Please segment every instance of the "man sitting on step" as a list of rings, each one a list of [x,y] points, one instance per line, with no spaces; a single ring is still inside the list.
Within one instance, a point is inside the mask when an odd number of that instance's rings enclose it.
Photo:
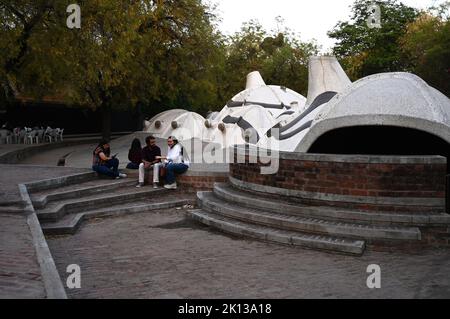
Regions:
[[[176,137],[170,136],[167,141],[168,147],[167,156],[162,156],[156,157],[164,161],[163,163],[155,164],[154,175],[154,179],[159,177],[159,168],[164,167],[166,171],[164,188],[173,190],[177,189],[176,179],[175,174],[182,174],[186,172],[189,168],[189,160],[183,156],[183,147],[179,143]]]
[[[146,141],[146,147],[143,148],[142,153],[142,162],[139,166],[139,179],[138,183],[136,187],[140,187],[144,186],[145,174],[146,170],[153,169],[154,165],[162,161],[156,157],[161,157],[161,150],[156,144],[156,139],[152,136],[148,136],[145,141]],[[157,189],[158,187],[157,179],[154,178],[153,188]]]

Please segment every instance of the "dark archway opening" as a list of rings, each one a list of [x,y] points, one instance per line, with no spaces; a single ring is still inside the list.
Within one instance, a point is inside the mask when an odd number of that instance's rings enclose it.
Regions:
[[[374,155],[440,155],[447,157],[447,173],[450,174],[450,144],[435,135],[422,131],[414,129],[391,126],[354,126],[330,131],[318,138],[308,151],[308,153],[331,154],[351,154]]]

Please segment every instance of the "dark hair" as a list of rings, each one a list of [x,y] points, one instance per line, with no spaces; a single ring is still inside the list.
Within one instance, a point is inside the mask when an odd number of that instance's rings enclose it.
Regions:
[[[99,142],[98,147],[97,145],[96,149],[100,147],[102,148],[104,152],[106,156],[109,156],[110,154],[110,149],[104,150],[106,149],[103,149],[103,147],[105,144],[109,144],[109,141],[106,139],[101,139]]]
[[[174,136],[170,136],[169,135],[168,140],[170,139],[174,141],[174,145],[178,144],[179,143],[178,139]]]
[[[101,139],[99,142],[98,146],[96,147],[100,147],[101,146],[102,148],[105,144],[109,144],[109,141],[106,139]]]
[[[155,140],[155,137],[151,135],[149,136],[147,136],[145,140],[146,144],[148,144],[150,140]]]
[[[140,150],[142,149],[140,140],[137,138],[135,138],[132,142],[130,151],[131,150]]]

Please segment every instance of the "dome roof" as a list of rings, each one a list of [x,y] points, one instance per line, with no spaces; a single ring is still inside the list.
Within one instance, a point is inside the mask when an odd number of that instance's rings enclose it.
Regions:
[[[298,146],[296,150],[302,152],[306,152],[318,137],[329,131],[344,127],[372,125],[384,125],[411,128],[427,132],[440,137],[450,144],[450,100],[440,92],[430,86],[420,78],[410,73],[381,73],[364,78],[356,82],[330,100],[319,112],[312,123],[311,127]]]
[[[173,120],[184,113],[188,113],[188,111],[181,109],[171,109],[158,114],[152,118],[148,121],[149,123],[145,130],[146,132],[154,134],[156,136],[162,137],[163,132],[164,132],[170,127]]]
[[[204,126],[205,118],[197,113],[193,112],[185,112],[172,119],[170,123],[162,133],[161,136],[166,138],[172,135],[176,136],[180,140],[186,140],[194,138],[202,139]]]

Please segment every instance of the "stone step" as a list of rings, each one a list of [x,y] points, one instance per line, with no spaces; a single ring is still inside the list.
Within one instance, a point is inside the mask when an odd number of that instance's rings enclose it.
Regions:
[[[18,207],[22,208],[25,207],[25,202],[21,200],[2,200],[4,201],[0,201],[0,208],[9,207]]]
[[[59,189],[62,187],[76,187],[76,185],[105,178],[100,178],[97,173],[92,171],[88,172],[59,177],[28,183],[27,184],[27,189],[30,194],[35,193],[37,194],[41,192],[50,192],[54,189]]]
[[[445,213],[425,214],[413,214],[389,212],[383,212],[361,211],[334,207],[316,206],[310,206],[294,203],[290,203],[272,198],[268,198],[257,194],[235,189],[231,185],[224,183],[216,183],[213,191],[216,196],[226,201],[230,201],[245,207],[258,209],[262,209],[272,212],[282,212],[285,214],[290,214],[296,216],[318,218],[328,220],[372,224],[387,225],[410,226],[450,226],[450,215]]]
[[[92,177],[79,181],[73,182],[64,182],[55,183],[54,187],[45,189],[39,189],[31,191],[32,195],[38,197],[43,195],[47,195],[61,192],[69,190],[76,190],[99,185],[113,183],[123,181],[123,179],[99,178],[94,175],[88,175]]]
[[[41,227],[44,235],[62,235],[75,234],[80,225],[84,218],[85,213],[79,213],[75,214],[70,214],[64,217],[57,222],[41,222]]]
[[[100,192],[109,191],[123,187],[129,187],[136,184],[136,180],[126,179],[119,180],[94,180],[74,185],[70,185],[50,190],[51,191],[43,191],[32,195],[33,206],[37,209],[43,209],[48,203],[53,201],[74,198],[78,198],[95,194]]]
[[[193,205],[193,199],[185,196],[179,197],[175,200],[171,200],[167,196],[164,198],[153,202],[149,201],[140,201],[130,204],[117,205],[113,207],[87,211],[80,213],[66,215],[60,220],[56,222],[43,222],[40,224],[45,235],[63,235],[74,234],[81,225],[82,221],[93,218],[101,218],[111,216],[116,216],[147,212],[162,209],[180,207],[186,205]]]
[[[365,247],[365,242],[361,240],[351,240],[328,236],[312,235],[299,232],[276,230],[272,228],[248,223],[206,212],[203,210],[193,210],[187,213],[189,217],[206,225],[227,233],[239,236],[251,237],[258,240],[295,246],[299,246],[304,248],[313,249],[336,252],[359,256],[363,254]]]
[[[0,206],[0,214],[19,214],[24,212],[24,208],[23,206],[19,206],[13,205],[15,206]]]
[[[154,196],[159,197],[163,194],[170,192],[163,188],[155,189],[148,187],[137,189],[134,187],[128,187],[124,189],[120,188],[103,194],[95,194],[75,199],[69,199],[52,202],[43,209],[36,211],[37,215],[40,221],[55,221],[67,214],[80,212],[99,208],[110,207],[118,204],[127,203],[136,200],[150,198]],[[172,191],[174,198],[176,198],[177,191]]]
[[[270,212],[262,209],[250,209],[216,197],[212,192],[198,192],[197,196],[202,209],[209,212],[229,218],[233,218],[246,222],[259,224],[279,229],[326,235],[349,238],[354,238],[368,240],[421,240],[421,231],[416,227],[406,227],[380,226],[364,224],[348,223],[332,221],[315,218],[310,218]]]

